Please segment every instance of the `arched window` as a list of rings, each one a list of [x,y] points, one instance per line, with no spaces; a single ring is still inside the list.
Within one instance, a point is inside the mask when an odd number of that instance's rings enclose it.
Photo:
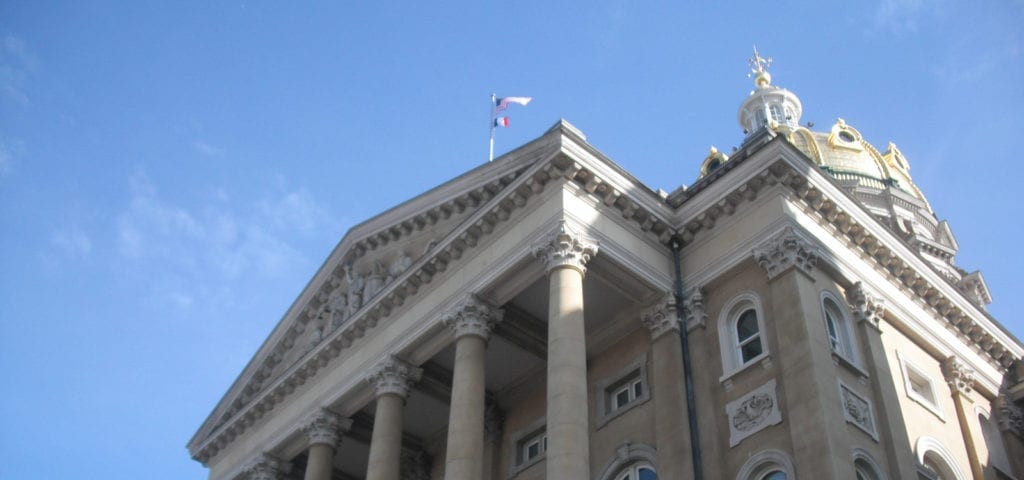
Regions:
[[[968,478],[958,467],[951,452],[935,438],[923,436],[918,439],[916,447],[921,478],[933,480],[967,480]]]
[[[657,476],[652,466],[646,463],[637,463],[627,467],[614,478],[616,480],[657,480]]]
[[[871,456],[864,450],[856,447],[853,452],[855,476],[855,480],[883,480],[884,478],[881,473],[881,469]]]
[[[857,363],[857,357],[847,312],[831,292],[823,291],[821,294],[822,310],[828,342],[832,351],[850,362]]]
[[[759,452],[751,456],[740,469],[737,476],[737,480],[789,480],[794,478],[794,466],[788,454],[781,451],[772,449]]]
[[[873,467],[863,460],[856,460],[854,466],[855,468],[856,480],[879,480],[878,475]]]
[[[723,359],[723,372],[726,376],[743,367],[764,357],[768,352],[764,331],[764,322],[761,312],[760,302],[757,296],[751,292],[744,292],[732,299],[723,309],[719,319],[719,336]]]
[[[1002,472],[1010,472],[1010,464],[1008,458],[999,428],[993,421],[989,413],[980,407],[976,407],[976,410],[985,446],[988,452],[988,463]]]

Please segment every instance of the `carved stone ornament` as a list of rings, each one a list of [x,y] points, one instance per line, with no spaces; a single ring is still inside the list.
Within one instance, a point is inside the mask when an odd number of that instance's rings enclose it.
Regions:
[[[641,314],[641,322],[649,329],[652,340],[658,339],[663,335],[671,332],[678,331],[680,327],[680,323],[677,312],[677,305],[673,294],[666,293],[658,302],[644,310]]]
[[[769,280],[773,279],[792,268],[798,268],[808,274],[811,273],[819,257],[818,249],[796,233],[792,226],[787,226],[783,231],[753,250],[754,258],[760,266],[766,270]]]
[[[783,422],[776,392],[776,380],[773,379],[744,396],[728,403],[725,408],[729,423],[730,433],[729,443],[731,447],[737,445],[744,439],[768,427]]]
[[[958,282],[958,287],[972,303],[984,310],[986,306],[992,302],[991,295],[983,278],[980,271],[976,271],[966,275]]]
[[[845,418],[848,422],[853,424],[873,437],[877,436],[876,435],[873,416],[870,403],[858,394],[840,383],[841,399]]]
[[[407,397],[412,384],[422,376],[422,369],[414,367],[394,356],[388,356],[367,375],[365,381],[374,384],[376,397],[386,394],[395,394],[403,398]]]
[[[954,392],[958,392],[962,395],[969,395],[973,389],[975,378],[975,372],[955,356],[951,356],[942,363],[942,371],[947,382],[950,387]]]
[[[994,406],[997,413],[998,423],[1000,430],[1010,432],[1016,435],[1020,438],[1024,439],[1024,412],[1005,394],[1001,394],[996,398]]]
[[[584,237],[569,227],[563,220],[551,239],[534,246],[533,251],[534,255],[545,263],[547,273],[549,273],[556,268],[563,267],[573,268],[584,274],[586,270],[585,266],[593,256],[597,254],[598,248],[597,243]]]
[[[694,288],[684,300],[684,314],[688,331],[698,327],[705,328],[707,323],[708,317],[706,311],[705,300],[702,289],[698,288]]]
[[[320,409],[308,419],[306,424],[303,429],[307,436],[309,445],[322,444],[326,444],[336,448],[339,443],[341,434],[349,429],[352,423],[352,419],[345,419],[333,412],[324,409]]]
[[[290,470],[290,465],[264,452],[248,464],[243,471],[247,480],[280,480],[285,478],[285,474]]]
[[[465,297],[450,311],[442,317],[442,322],[452,330],[456,339],[460,338],[465,335],[475,335],[488,340],[495,324],[502,321],[504,311],[485,302],[474,295],[470,294]]]
[[[879,330],[879,324],[884,313],[884,303],[879,299],[865,290],[861,282],[856,282],[854,286],[847,291],[847,299],[851,308],[852,314],[858,322],[865,322],[876,330]]]

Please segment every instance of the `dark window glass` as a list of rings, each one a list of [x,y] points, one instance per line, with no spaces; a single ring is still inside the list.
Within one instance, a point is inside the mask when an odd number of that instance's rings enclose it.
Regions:
[[[756,339],[745,344],[741,347],[742,359],[744,363],[745,363],[756,357],[762,353],[763,351],[760,339]]]
[[[739,341],[741,342],[758,333],[758,328],[756,312],[752,309],[749,309],[741,314],[737,323],[737,336]]]

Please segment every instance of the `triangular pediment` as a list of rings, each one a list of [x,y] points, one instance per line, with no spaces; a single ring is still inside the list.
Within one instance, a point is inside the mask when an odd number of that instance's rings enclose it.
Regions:
[[[536,140],[384,212],[350,229],[305,288],[189,444],[190,449],[205,441],[286,375],[330,335],[354,318],[362,317],[365,309],[377,310],[382,296],[394,297],[396,279],[411,285],[400,288],[402,295],[413,293],[417,285],[428,282],[439,256],[443,262],[450,260],[451,245],[466,247],[473,235],[467,235],[467,220],[469,230],[489,230],[503,215],[495,203],[521,201],[525,190],[538,188],[532,181],[520,181],[524,172],[536,171],[538,165],[563,155],[567,135],[573,136],[569,143],[582,143],[581,132],[562,120]],[[507,191],[513,184],[520,193]]]

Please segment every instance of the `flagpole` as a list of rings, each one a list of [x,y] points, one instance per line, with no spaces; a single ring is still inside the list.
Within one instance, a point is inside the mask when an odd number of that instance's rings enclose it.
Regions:
[[[489,157],[488,162],[491,162],[493,160],[494,150],[494,140],[495,120],[495,116],[496,94],[492,93],[491,98],[490,105],[490,119],[489,124],[490,130],[489,153]]]

